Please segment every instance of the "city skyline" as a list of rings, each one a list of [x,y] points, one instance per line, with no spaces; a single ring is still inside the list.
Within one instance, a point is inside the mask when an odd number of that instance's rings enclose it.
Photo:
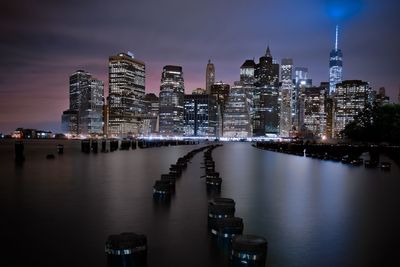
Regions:
[[[164,65],[180,65],[184,69],[186,94],[198,87],[205,87],[205,67],[209,58],[216,66],[216,82],[221,80],[232,85],[239,76],[239,69],[244,60],[262,55],[268,43],[275,58],[279,61],[283,58],[293,58],[295,66],[307,66],[314,85],[329,79],[328,55],[334,43],[335,25],[339,23],[341,31],[340,48],[345,52],[345,66],[343,80],[356,79],[369,81],[375,90],[384,85],[392,101],[396,101],[400,84],[396,74],[399,55],[395,48],[400,44],[396,32],[397,21],[394,16],[398,3],[377,6],[371,1],[352,1],[351,5],[343,1],[308,1],[302,6],[291,5],[288,1],[278,3],[262,3],[256,1],[253,5],[216,3],[212,9],[207,0],[204,6],[197,3],[184,3],[174,0],[167,6],[160,4],[152,14],[149,4],[137,3],[136,8],[142,9],[149,19],[137,13],[137,18],[131,18],[127,15],[117,18],[106,11],[107,3],[103,4],[101,10],[105,12],[109,36],[99,36],[99,30],[104,24],[96,14],[85,19],[82,12],[76,13],[76,24],[66,27],[72,20],[68,17],[75,9],[68,3],[39,5],[28,10],[22,10],[16,15],[17,8],[12,5],[3,10],[2,24],[4,61],[0,78],[0,132],[8,132],[19,126],[43,128],[57,131],[59,127],[59,114],[68,107],[68,76],[79,69],[84,69],[106,83],[103,87],[108,88],[107,60],[109,56],[121,52],[132,51],[136,57],[146,63],[146,93],[159,93],[160,73]],[[164,32],[157,30],[158,23],[150,21],[153,16],[160,15],[163,8],[174,15],[174,7],[179,5],[188,12],[181,15],[188,21],[188,25],[179,24]],[[231,12],[232,17],[245,13],[251,18],[251,22],[244,23],[212,17],[220,11]],[[294,16],[293,21],[277,26],[281,8],[285,8]],[[190,14],[198,9],[213,18],[207,22],[202,16]],[[112,31],[125,23],[129,26],[117,31],[121,38],[116,40]],[[66,8],[60,19],[54,17],[58,8]],[[83,3],[82,11],[88,10],[89,4]],[[74,27],[83,23],[84,27],[78,30]],[[267,9],[271,16],[262,16]],[[13,24],[18,18],[22,21]],[[128,7],[129,3],[121,3]]]

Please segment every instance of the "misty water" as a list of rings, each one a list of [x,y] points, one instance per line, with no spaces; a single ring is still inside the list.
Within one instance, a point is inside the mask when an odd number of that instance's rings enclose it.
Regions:
[[[106,266],[104,247],[107,235],[125,232],[134,232],[148,235],[148,266],[229,266],[227,250],[207,233],[207,202],[213,196],[207,195],[205,181],[199,177],[205,173],[201,168],[202,153],[197,154],[176,184],[176,192],[169,204],[153,202],[152,186],[178,157],[201,145],[166,147],[93,154],[80,153],[80,143],[76,141],[28,141],[25,146],[26,161],[22,164],[15,164],[13,141],[0,141],[0,209],[1,213],[0,228],[2,247],[2,266]],[[268,240],[268,251],[267,266],[399,266],[400,244],[400,169],[393,163],[391,172],[384,172],[379,169],[369,169],[256,149],[249,143],[227,143],[213,151],[216,169],[224,179],[220,196],[233,198],[236,202],[236,215],[244,219],[244,233],[260,235]],[[56,145],[61,142],[65,145],[64,154],[57,156]],[[53,160],[45,159],[48,153],[56,154]]]

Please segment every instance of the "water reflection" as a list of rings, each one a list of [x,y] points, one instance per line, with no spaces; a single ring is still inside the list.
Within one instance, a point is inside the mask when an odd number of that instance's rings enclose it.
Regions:
[[[147,234],[149,247],[148,266],[218,266],[228,266],[229,261],[226,249],[207,232],[207,201],[218,196],[233,198],[236,203],[236,216],[244,218],[244,233],[265,236],[269,242],[268,266],[384,266],[394,262],[399,251],[400,225],[400,183],[398,166],[393,165],[391,172],[384,172],[306,158],[260,150],[252,147],[247,143],[230,143],[213,151],[216,168],[223,179],[221,192],[207,191],[205,180],[199,178],[204,174],[202,153],[196,155],[176,183],[176,193],[170,201],[154,201],[151,187],[177,158],[192,150],[194,146],[143,149],[132,151],[116,151],[112,153],[81,154],[79,143],[64,142],[64,154],[51,161],[45,159],[46,154],[55,153],[56,143],[34,141],[25,147],[26,160],[22,167],[14,163],[13,144],[0,143],[0,155],[2,175],[0,182],[0,209],[7,219],[0,221],[2,241],[12,245],[13,251],[28,251],[24,257],[15,257],[11,266],[28,265],[39,265],[46,266],[48,262],[58,262],[57,266],[105,266],[104,241],[109,234],[130,231]],[[44,259],[42,251],[48,251]],[[9,247],[5,254],[10,254]]]

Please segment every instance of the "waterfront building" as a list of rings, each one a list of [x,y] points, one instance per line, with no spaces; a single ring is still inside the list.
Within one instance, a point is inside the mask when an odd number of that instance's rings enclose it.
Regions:
[[[160,105],[159,98],[153,93],[149,93],[144,96],[143,101],[145,108],[145,114],[140,116],[139,116],[141,120],[141,128],[140,133],[143,135],[147,136],[149,135],[158,133],[159,129],[158,127],[159,123],[159,103]]]
[[[304,133],[308,135],[310,134],[315,137],[321,137],[325,136],[326,132],[326,120],[327,118],[325,110],[325,104],[326,92],[324,88],[318,87],[311,87],[305,88],[302,92],[301,98],[304,102],[303,114],[299,117],[303,118]]]
[[[289,58],[284,58],[281,62],[281,76],[280,99],[280,117],[279,128],[281,137],[289,137],[292,129],[292,94],[294,90],[293,75],[293,60]]]
[[[217,112],[218,116],[217,136],[223,136],[223,125],[224,115],[226,103],[229,97],[230,85],[222,81],[214,83],[211,87],[211,95],[215,97],[217,102],[217,107],[218,111]]]
[[[63,133],[71,134],[73,135],[77,135],[78,133],[78,112],[79,111],[75,110],[68,109],[63,112],[62,117],[61,129]]]
[[[103,117],[104,95],[104,82],[92,77],[89,80],[88,90],[84,91],[82,97],[81,107],[79,111],[79,133],[86,135],[103,135]]]
[[[206,94],[193,94],[191,95],[184,95],[184,105],[185,109],[184,116],[185,123],[184,128],[184,135],[187,136],[217,137],[218,117],[218,109],[216,100],[214,96]]]
[[[279,87],[274,86],[266,86],[259,88],[260,94],[260,110],[259,108],[261,126],[263,126],[262,131],[258,133],[258,136],[271,135],[279,135],[279,124],[280,120],[279,115],[280,114]]]
[[[215,67],[213,63],[211,63],[211,60],[209,60],[206,69],[206,90],[207,94],[210,94],[211,92],[211,87],[215,82]]]
[[[330,52],[329,71],[330,95],[331,94],[335,92],[337,84],[342,82],[343,60],[343,55],[342,51],[338,47],[339,29],[337,24],[336,28],[336,32],[335,45],[334,49]]]
[[[138,134],[140,125],[139,124],[138,115],[143,114],[143,107],[142,99],[145,93],[145,63],[134,58],[133,54],[129,53],[121,53],[109,57],[109,132],[111,136],[117,136],[124,137]]]
[[[178,66],[167,65],[163,69],[161,81],[160,92],[159,129],[161,135],[166,136],[182,136],[184,133],[184,83],[182,67]]]
[[[252,131],[251,115],[250,115],[252,103],[252,96],[250,91],[249,93],[249,88],[240,82],[235,82],[234,85],[230,89],[228,100],[226,104],[224,116],[223,127],[223,136],[230,138],[244,138],[251,137]]]
[[[349,123],[353,121],[355,116],[365,108],[368,104],[372,105],[372,91],[370,86],[368,82],[363,81],[359,80],[347,80],[337,84],[334,99],[334,136],[339,137],[341,132],[345,127]]]
[[[103,116],[104,94],[104,83],[101,81],[95,78],[89,73],[83,70],[78,70],[70,76],[69,83],[69,109],[63,112],[62,117],[62,129],[64,133],[76,135],[78,134],[91,135],[99,135],[103,134]]]

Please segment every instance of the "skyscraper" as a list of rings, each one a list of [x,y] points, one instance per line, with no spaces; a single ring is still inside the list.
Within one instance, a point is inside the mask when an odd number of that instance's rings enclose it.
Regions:
[[[109,118],[109,134],[112,136],[124,136],[138,134],[139,130],[139,122],[136,115],[143,113],[143,106],[141,100],[145,92],[145,63],[134,58],[133,54],[129,53],[120,53],[114,56],[110,56],[108,65],[109,73],[109,107],[110,111]]]
[[[163,68],[161,81],[160,92],[160,102],[159,125],[159,130],[161,135],[168,136],[180,136],[184,134],[184,82],[182,68],[181,66],[174,66],[168,65]]]
[[[81,106],[79,112],[79,130],[81,134],[87,134],[91,135],[98,134],[98,135],[103,133],[103,117],[104,95],[104,82],[93,77],[89,77],[89,85],[87,90],[83,91],[82,98]]]
[[[368,104],[372,104],[372,96],[371,98],[372,91],[370,86],[368,82],[357,80],[348,80],[341,83],[337,84],[336,88],[337,90],[334,97],[334,136],[339,137],[341,132],[345,127],[349,123],[353,121],[355,116],[365,108]]]
[[[268,86],[266,85],[278,86],[279,82],[279,64],[273,61],[273,58],[269,47],[268,45],[265,55],[259,58],[259,62],[256,66],[255,73],[256,86]]]
[[[242,65],[240,68],[240,81],[247,84],[254,84],[255,80],[255,71],[256,65],[254,61],[255,60],[246,60]]]
[[[276,113],[279,109],[278,101],[279,91],[278,93],[279,82],[279,65],[273,58],[269,46],[268,46],[264,55],[259,58],[259,63],[256,65],[254,73],[254,82],[251,91],[253,102],[251,108],[251,116],[253,136],[265,136],[266,133],[271,133],[271,131],[275,133],[279,126],[279,118],[276,123],[276,119],[280,116]],[[271,106],[275,104],[275,108]]]
[[[74,134],[94,135],[103,133],[103,116],[104,94],[104,83],[101,81],[95,78],[89,73],[83,70],[78,70],[70,76],[69,100],[70,100],[69,110],[64,111],[62,117],[62,128],[65,133]]]
[[[235,82],[234,86],[231,87],[228,99],[225,110],[223,125],[224,129],[223,132],[223,137],[234,138],[246,138],[252,136],[251,112],[252,98],[251,94],[246,86],[241,82]]]
[[[325,106],[326,98],[326,93],[325,88],[321,87],[309,87],[302,90],[300,98],[304,101],[304,108],[299,111],[303,113],[299,117],[303,118],[302,120],[305,134],[311,133],[314,136],[323,137],[326,133],[326,120],[327,118]]]
[[[217,105],[215,97],[211,95],[205,94],[196,94],[192,93],[194,94],[184,96],[184,100],[185,110],[184,114],[185,124],[184,128],[185,136],[196,136],[211,137],[215,137],[217,133],[217,125],[218,121],[217,116]]]
[[[336,90],[336,84],[341,83],[342,81],[343,59],[343,55],[341,49],[338,48],[338,47],[339,28],[337,24],[336,29],[335,47],[330,53],[330,60],[329,65],[330,71],[329,69],[330,94],[333,94]]]
[[[284,58],[286,59],[282,59],[281,66],[281,79],[282,85],[281,83],[280,97],[281,101],[280,114],[280,136],[285,137],[289,137],[292,129],[292,112],[291,107],[292,97],[292,92],[294,91],[293,76],[293,60],[289,58]]]
[[[215,82],[215,68],[213,63],[211,63],[211,60],[208,60],[208,63],[206,69],[206,90],[207,94],[210,94],[211,92],[211,87]]]
[[[215,97],[217,102],[218,118],[217,136],[223,136],[223,125],[224,115],[226,103],[229,97],[230,85],[221,81],[214,83],[211,87],[211,95]]]

